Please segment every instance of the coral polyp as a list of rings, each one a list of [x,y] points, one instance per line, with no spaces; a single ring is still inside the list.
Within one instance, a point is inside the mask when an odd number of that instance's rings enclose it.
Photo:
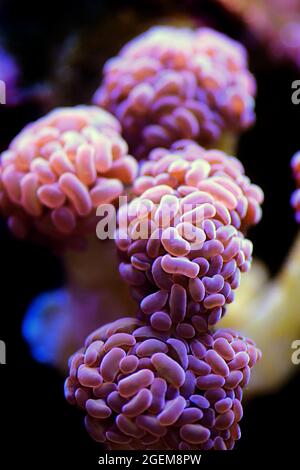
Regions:
[[[256,89],[255,79],[248,70],[247,53],[243,46],[222,34],[207,28],[195,30],[164,26],[152,28],[123,47],[118,56],[108,61],[104,68],[104,79],[94,97],[94,103],[108,109],[121,121],[124,136],[136,157],[144,157],[150,149],[160,146],[168,146],[178,139],[190,138],[204,145],[215,145],[227,131],[237,133],[248,128],[254,121],[254,97]]]
[[[129,155],[126,142],[120,137],[120,126],[117,120],[107,112],[96,107],[80,106],[72,108],[62,108],[54,110],[44,117],[26,127],[11,143],[7,151],[1,154],[0,181],[0,205],[1,211],[7,219],[8,225],[12,232],[20,238],[40,234],[40,238],[62,242],[78,240],[94,229],[96,208],[103,203],[114,202],[123,191],[124,186],[132,182],[137,172],[137,164],[134,158]]]
[[[219,151],[211,150],[207,151],[192,142],[180,142],[173,145],[172,150],[157,149],[153,151],[134,184],[134,191],[139,195],[127,205],[123,205],[119,211],[119,228],[116,235],[116,242],[121,255],[120,273],[122,277],[131,287],[133,297],[140,302],[140,317],[156,322],[152,316],[159,309],[163,320],[156,315],[157,321],[177,323],[179,329],[185,329],[183,322],[192,322],[193,326],[189,325],[188,330],[195,328],[198,333],[217,323],[226,311],[226,305],[234,300],[234,290],[239,286],[240,274],[250,269],[252,257],[252,243],[245,236],[246,229],[260,220],[263,195],[258,187],[251,184],[238,160]]]
[[[221,450],[232,449],[236,440],[240,439],[240,430],[239,423],[243,415],[243,409],[241,403],[243,389],[249,382],[251,369],[260,357],[260,353],[252,341],[240,336],[232,330],[221,330],[200,335],[188,341],[179,336],[174,336],[171,331],[163,333],[132,319],[121,319],[98,330],[88,337],[84,349],[75,354],[70,361],[70,375],[66,381],[65,392],[68,401],[86,410],[85,426],[92,438],[98,442],[105,442],[109,449],[121,449]]]
[[[296,189],[292,196],[292,205],[294,208],[296,212],[296,219],[299,224],[300,224],[300,152],[297,152],[294,156],[292,160],[292,168],[298,189]]]

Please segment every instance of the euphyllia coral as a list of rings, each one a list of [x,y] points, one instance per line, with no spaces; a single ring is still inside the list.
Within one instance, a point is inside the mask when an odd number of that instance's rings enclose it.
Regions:
[[[250,183],[240,162],[222,152],[213,150],[206,151],[193,142],[184,142],[174,143],[171,150],[157,149],[152,151],[148,160],[142,169],[142,175],[134,182],[134,190],[139,196],[119,209],[119,227],[116,240],[121,256],[120,272],[122,277],[131,287],[133,297],[140,302],[140,317],[152,320],[153,313],[159,311],[166,321],[178,324],[178,328],[183,328],[182,322],[191,321],[197,332],[202,332],[216,323],[224,315],[226,305],[234,300],[234,291],[239,285],[241,272],[249,271],[252,258],[252,244],[245,236],[246,229],[260,220],[263,195],[260,188]],[[170,320],[165,319],[167,314],[172,315]]]
[[[7,219],[8,226],[15,235],[21,238],[39,233],[43,240],[47,239],[57,242],[71,244],[95,229],[95,208],[102,204],[114,202],[123,191],[124,186],[132,182],[137,172],[137,164],[134,158],[128,155],[127,145],[120,135],[120,126],[116,119],[107,112],[96,107],[78,106],[73,108],[64,108],[56,109],[34,123],[28,125],[11,143],[8,150],[1,154],[0,181],[0,203],[1,211]]]
[[[65,384],[65,394],[68,401],[86,411],[85,425],[92,438],[105,444],[108,449],[224,450],[233,448],[240,435],[239,423],[243,413],[241,402],[244,388],[248,385],[251,369],[262,355],[254,343],[232,330],[212,329],[226,312],[226,306],[234,300],[234,291],[239,285],[241,273],[250,270],[252,258],[252,243],[246,238],[248,228],[257,224],[261,217],[262,191],[248,179],[241,162],[219,150],[207,150],[199,145],[217,145],[222,136],[248,128],[254,120],[255,81],[248,69],[246,52],[242,46],[221,34],[206,28],[195,31],[171,27],[156,27],[130,42],[105,66],[103,82],[94,97],[94,102],[113,113],[121,122],[123,135],[134,155],[141,160],[139,176],[134,179],[127,201],[119,207],[116,241],[120,257],[120,273],[137,305],[136,318],[123,318],[98,329],[87,338],[85,346],[70,358],[70,372]]]
[[[124,448],[128,449],[215,450],[231,449],[240,437],[239,423],[243,414],[241,402],[244,387],[249,383],[251,369],[260,357],[260,353],[251,341],[241,337],[232,330],[220,330],[214,333],[209,332],[187,341],[179,336],[173,336],[171,332],[164,333],[132,319],[122,319],[98,330],[87,339],[84,349],[73,356],[70,361],[70,375],[66,381],[65,388],[66,397],[69,402],[77,405],[86,411],[85,425],[92,438],[99,442],[105,442],[110,449]]]
[[[206,145],[216,144],[224,132],[239,132],[249,127],[254,121],[254,97],[256,89],[255,79],[248,70],[247,53],[243,46],[222,34],[207,28],[195,30],[164,26],[152,28],[123,47],[119,55],[108,61],[104,68],[104,79],[94,97],[94,103],[108,109],[120,120],[123,130],[123,134],[135,157],[145,156],[150,149],[160,146],[168,146],[178,139],[189,138]]]

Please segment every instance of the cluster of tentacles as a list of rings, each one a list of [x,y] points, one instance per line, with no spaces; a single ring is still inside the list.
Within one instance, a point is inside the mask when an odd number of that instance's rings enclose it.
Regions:
[[[136,158],[145,157],[150,149],[160,146],[168,146],[178,139],[189,138],[207,145],[217,144],[224,131],[240,132],[254,123],[254,97],[256,90],[255,80],[247,68],[247,53],[243,46],[224,35],[208,28],[201,28],[195,31],[185,28],[166,27],[153,28],[129,43],[122,49],[118,56],[108,61],[104,68],[104,80],[94,96],[94,102],[112,112],[121,121],[124,136]]]
[[[96,107],[88,106],[79,106],[72,108],[64,108],[56,109],[34,123],[27,126],[11,143],[8,150],[2,153],[0,171],[0,209],[6,218],[10,229],[19,238],[31,237],[47,240],[61,244],[78,244],[81,238],[94,231],[96,217],[95,212],[98,206],[105,203],[112,203],[123,193],[125,185],[132,183],[137,173],[137,164],[135,159],[128,155],[128,147],[120,134],[121,130],[119,122],[109,113]]]
[[[107,110],[92,106],[58,109],[25,128],[2,155],[0,170],[0,208],[14,234],[20,237],[39,237],[51,243],[76,246],[95,228],[96,208],[109,202],[118,207],[118,197],[127,193],[130,199],[119,208],[116,243],[120,256],[120,273],[137,304],[136,318],[123,318],[98,330],[88,338],[83,349],[72,356],[65,391],[68,401],[84,409],[86,414],[85,425],[91,437],[112,449],[231,449],[239,438],[243,389],[249,382],[251,369],[260,357],[260,352],[251,341],[230,330],[213,330],[234,298],[234,291],[239,285],[241,273],[250,270],[253,244],[246,238],[248,228],[258,223],[261,217],[262,191],[247,178],[240,161],[219,150],[207,150],[199,145],[216,145],[225,132],[240,132],[254,121],[255,80],[247,69],[247,55],[243,47],[225,36],[205,28],[194,31],[180,28],[161,27],[152,29],[126,46],[105,68],[103,81],[93,101]],[[138,165],[136,161],[142,157],[147,159]]]
[[[242,390],[249,383],[251,369],[261,355],[253,343],[231,330],[211,330],[226,312],[226,305],[234,300],[234,291],[239,285],[240,273],[248,270],[251,264],[252,244],[245,236],[247,228],[260,220],[263,195],[259,188],[251,184],[238,160],[220,151],[204,149],[191,141],[182,141],[174,144],[170,150],[155,148],[141,168],[140,175],[134,182],[132,200],[119,208],[116,242],[121,255],[120,274],[130,286],[133,298],[138,302],[137,320],[124,319],[96,332],[87,339],[85,349],[74,355],[70,363],[70,375],[66,383],[66,395],[69,401],[84,408],[87,412],[86,427],[91,436],[111,448],[154,449],[231,449],[240,435],[239,422],[242,416]]]
[[[85,421],[86,427],[92,438],[99,442],[105,442],[110,449],[126,448],[133,449],[225,450],[233,448],[235,441],[241,437],[239,423],[243,415],[241,402],[244,388],[249,382],[251,369],[260,357],[260,353],[252,342],[231,330],[220,330],[197,335],[189,339],[173,333],[171,328],[166,331],[148,326],[137,320],[126,318],[117,321],[97,331],[87,339],[84,350],[77,353],[70,359],[70,375],[66,382],[66,397],[69,402],[83,408],[87,413]]]
[[[252,257],[252,244],[244,235],[246,228],[258,222],[261,214],[262,191],[256,186],[251,184],[238,160],[220,151],[212,150],[207,151],[192,142],[181,141],[173,145],[171,150],[158,149],[151,152],[149,159],[142,168],[141,175],[134,183],[134,191],[139,195],[128,204],[121,207],[119,213],[119,228],[117,233],[116,242],[121,254],[120,272],[122,277],[131,287],[132,294],[140,303],[140,313],[152,323],[152,316],[157,310],[162,311],[167,305],[171,320],[180,331],[186,321],[191,322],[189,336],[194,330],[202,332],[219,321],[225,312],[226,305],[234,300],[233,290],[238,287],[241,273],[249,270]]]

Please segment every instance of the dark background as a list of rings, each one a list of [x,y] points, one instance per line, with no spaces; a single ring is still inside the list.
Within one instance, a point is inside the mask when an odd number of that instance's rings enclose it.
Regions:
[[[136,17],[134,26],[125,28],[124,37],[128,40],[146,21],[182,10],[205,19],[210,24],[244,42],[249,49],[251,69],[257,78],[258,86],[256,126],[241,138],[238,155],[252,180],[263,187],[266,197],[263,220],[250,234],[255,246],[255,255],[264,260],[275,275],[285,257],[297,231],[289,201],[294,186],[289,166],[290,158],[300,145],[299,138],[300,106],[291,103],[291,84],[300,74],[291,64],[276,64],[266,54],[263,45],[244,29],[237,18],[233,18],[212,1],[192,1],[172,2],[167,0],[139,1],[89,1],[70,2],[63,0],[44,1],[39,4],[33,1],[19,2],[9,0],[0,2],[0,37],[17,57],[23,69],[22,84],[28,87],[47,80],[51,87],[53,104],[74,104],[88,100],[100,79],[101,53],[104,59],[117,52],[122,41],[114,24],[114,17],[121,11],[131,9]],[[1,291],[0,337],[7,345],[7,366],[0,366],[0,468],[31,464],[31,468],[39,468],[50,464],[53,468],[72,467],[94,468],[102,449],[88,437],[83,425],[82,414],[65,403],[63,395],[63,378],[54,370],[40,365],[33,361],[20,333],[23,313],[38,293],[61,286],[64,278],[61,262],[46,249],[12,239],[1,222],[0,231]],[[287,467],[288,461],[295,462],[299,443],[299,402],[300,371],[279,393],[254,399],[245,405],[245,414],[242,424],[242,438],[234,451],[217,457],[211,453],[204,455],[202,464],[218,461],[226,466],[240,467],[250,462],[256,466],[277,463],[282,458]],[[28,103],[15,109],[0,108],[0,144],[3,148],[26,123],[39,117],[43,112],[37,103]],[[78,46],[78,58],[65,47],[70,36]],[[3,447],[8,451],[9,465],[2,467]],[[104,55],[97,37],[101,33],[106,45]],[[64,60],[70,61],[70,66],[65,75]],[[93,52],[99,48],[99,60]]]

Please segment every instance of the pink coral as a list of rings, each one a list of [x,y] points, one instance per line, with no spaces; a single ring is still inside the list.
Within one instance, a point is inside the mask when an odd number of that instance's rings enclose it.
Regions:
[[[197,336],[190,341],[170,332],[164,333],[132,319],[121,319],[98,330],[88,337],[84,349],[75,354],[70,361],[70,376],[66,379],[65,392],[67,400],[85,410],[86,414],[85,423],[87,430],[93,439],[99,442],[105,442],[109,449],[125,448],[130,449],[215,450],[231,449],[240,437],[240,423],[243,413],[241,402],[243,389],[249,383],[251,369],[260,357],[260,353],[252,342],[231,330],[222,330]]]
[[[162,311],[165,322],[172,322],[176,324],[187,321],[192,323],[197,332],[201,332],[213,325],[225,314],[226,304],[233,302],[234,290],[239,286],[240,274],[249,270],[252,257],[252,244],[244,235],[248,227],[259,222],[261,215],[262,191],[256,186],[251,184],[238,160],[222,152],[213,150],[207,151],[192,142],[178,142],[173,145],[171,150],[159,149],[154,150],[142,169],[141,176],[134,182],[134,190],[139,196],[120,208],[118,217],[119,221],[116,242],[121,254],[120,272],[123,279],[131,286],[132,294],[140,304],[140,318],[147,319],[152,323],[152,315],[157,311]],[[169,313],[172,319],[165,318]],[[183,324],[177,328],[185,328]]]
[[[118,56],[108,61],[104,70],[104,80],[94,96],[94,103],[104,107],[113,113],[121,122],[124,135],[132,150],[137,157],[145,156],[150,149],[160,146],[168,146],[176,140],[184,138],[191,138],[203,144],[215,144],[220,138],[223,131],[231,131],[238,132],[249,127],[254,122],[254,96],[256,87],[254,78],[247,69],[247,54],[243,46],[222,34],[207,28],[201,28],[195,31],[173,27],[155,27],[125,45]]]
[[[54,110],[44,117],[26,127],[11,143],[8,150],[1,154],[0,181],[0,206],[10,228],[15,235],[22,238],[34,233],[58,242],[74,241],[79,239],[95,228],[96,207],[103,203],[114,202],[123,191],[125,186],[133,181],[137,172],[137,164],[134,158],[129,155],[126,142],[120,137],[120,126],[116,119],[107,112],[97,107],[79,106],[72,108],[62,108]]]

